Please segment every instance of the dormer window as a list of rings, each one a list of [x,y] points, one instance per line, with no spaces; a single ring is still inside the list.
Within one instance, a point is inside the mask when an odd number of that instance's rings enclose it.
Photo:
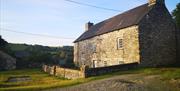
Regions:
[[[123,39],[122,38],[118,38],[117,41],[117,47],[118,49],[122,49],[123,47]]]

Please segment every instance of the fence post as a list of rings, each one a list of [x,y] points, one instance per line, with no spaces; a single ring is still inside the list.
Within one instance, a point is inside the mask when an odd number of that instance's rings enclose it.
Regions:
[[[53,68],[54,72],[53,75],[56,76],[56,65],[52,67],[55,67]]]

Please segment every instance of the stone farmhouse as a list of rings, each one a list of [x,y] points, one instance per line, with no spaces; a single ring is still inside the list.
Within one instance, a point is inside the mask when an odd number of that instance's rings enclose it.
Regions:
[[[176,33],[177,33],[176,25],[173,20],[170,14],[165,5],[165,0],[150,0],[147,4],[142,5],[135,8],[113,17],[96,24],[90,23],[90,22],[86,24],[86,31],[78,38],[73,42],[75,43],[74,48],[74,62],[77,66],[81,66],[85,65],[91,68],[103,67],[117,65],[121,64],[138,63],[140,67],[152,67],[163,66],[175,63],[177,55],[177,37]]]

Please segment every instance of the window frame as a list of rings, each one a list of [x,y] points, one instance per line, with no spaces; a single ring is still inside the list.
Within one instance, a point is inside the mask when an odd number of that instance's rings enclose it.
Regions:
[[[121,64],[125,64],[125,62],[123,61],[118,61],[118,64],[121,65]]]
[[[95,43],[93,46],[92,44],[92,49],[93,53],[96,53],[97,51],[97,47]]]
[[[108,64],[107,61],[104,61],[104,65],[105,67],[109,65]]]
[[[124,45],[123,44],[123,38],[117,38],[117,49],[123,49]]]

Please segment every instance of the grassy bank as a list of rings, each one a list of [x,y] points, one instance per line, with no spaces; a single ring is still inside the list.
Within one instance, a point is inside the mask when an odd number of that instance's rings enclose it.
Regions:
[[[52,88],[61,87],[71,86],[74,85],[89,82],[95,80],[106,78],[118,75],[129,74],[140,74],[138,73],[145,75],[160,75],[162,79],[162,80],[167,81],[174,79],[172,80],[179,80],[180,78],[180,68],[142,68],[144,69],[140,68],[142,69],[136,69],[127,71],[111,73],[112,74],[108,74],[101,76],[97,76],[84,79],[82,78],[83,79],[70,80],[62,78],[54,77],[47,74],[41,71],[39,70],[41,69],[28,69],[20,70],[8,71],[0,72],[0,90],[4,90],[2,91],[9,90],[7,91],[11,90],[22,91],[27,90],[25,91],[39,90]],[[30,76],[32,79],[32,81],[22,82],[6,82],[6,80],[10,77],[17,77],[20,76]]]

